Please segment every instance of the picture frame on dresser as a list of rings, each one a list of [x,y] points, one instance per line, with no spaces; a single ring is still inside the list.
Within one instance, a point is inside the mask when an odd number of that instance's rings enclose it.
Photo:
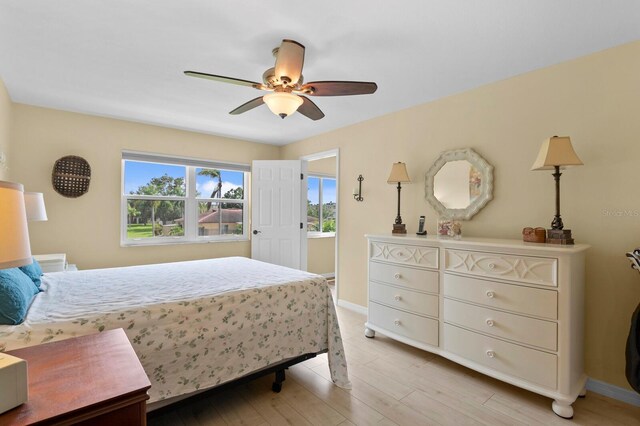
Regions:
[[[585,255],[589,245],[564,246],[528,243],[518,240],[467,238],[462,240],[440,239],[435,236],[414,236],[366,235],[368,243],[368,312],[364,336],[371,338],[378,332],[399,341],[436,354],[492,377],[553,399],[552,409],[560,417],[573,418],[573,401],[586,394],[586,377],[583,360],[584,274]]]

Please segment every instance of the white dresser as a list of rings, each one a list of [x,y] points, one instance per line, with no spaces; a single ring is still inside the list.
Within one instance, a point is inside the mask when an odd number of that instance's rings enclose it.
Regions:
[[[449,240],[434,237],[367,235],[369,248],[368,265],[368,318],[365,330],[366,337],[374,337],[376,331],[408,344],[434,353],[498,379],[554,399],[552,409],[561,417],[569,418],[573,416],[572,404],[579,395],[584,395],[587,377],[584,373],[583,351],[584,258],[588,245],[564,246],[528,243],[516,240],[476,239]]]

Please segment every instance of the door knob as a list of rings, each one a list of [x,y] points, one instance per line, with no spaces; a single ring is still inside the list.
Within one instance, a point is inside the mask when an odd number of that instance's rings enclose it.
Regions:
[[[258,230],[254,230],[253,233],[254,235],[258,235],[256,234],[260,233],[262,232]]]

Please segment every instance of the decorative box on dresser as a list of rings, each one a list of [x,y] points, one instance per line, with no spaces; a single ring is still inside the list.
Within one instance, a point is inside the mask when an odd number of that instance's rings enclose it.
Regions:
[[[573,417],[572,404],[578,396],[584,396],[587,377],[584,372],[583,355],[583,314],[585,253],[589,246],[582,244],[569,246],[529,243],[513,240],[467,238],[458,240],[429,237],[368,235],[368,316],[365,331],[366,337],[374,337],[376,331],[402,342],[437,354],[487,375],[553,399],[552,410],[564,419]]]

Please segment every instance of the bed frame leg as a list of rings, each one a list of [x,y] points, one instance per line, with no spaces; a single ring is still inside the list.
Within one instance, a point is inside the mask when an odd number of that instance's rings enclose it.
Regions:
[[[282,384],[285,380],[285,370],[283,369],[281,370],[277,370],[275,373],[275,380],[273,384],[272,385],[272,391],[276,393],[280,392],[282,388]]]

